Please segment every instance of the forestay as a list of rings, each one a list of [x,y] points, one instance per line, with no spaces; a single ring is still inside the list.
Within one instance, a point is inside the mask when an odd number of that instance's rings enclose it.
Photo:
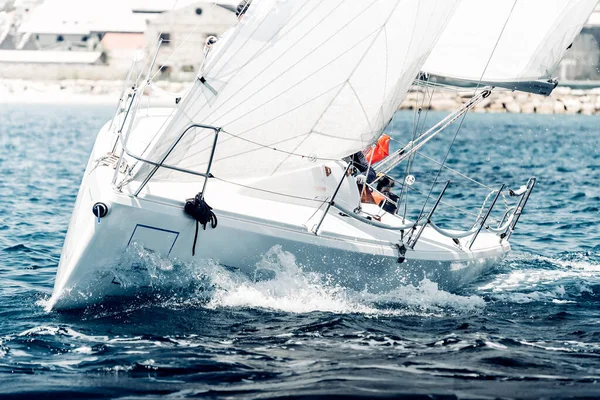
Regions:
[[[445,77],[447,81],[468,81],[476,83],[491,84],[512,89],[536,92],[547,94],[542,83],[549,80],[570,45],[595,7],[597,0],[464,0],[460,4],[424,66],[423,71],[435,76]],[[548,87],[550,91],[554,88],[553,84]]]
[[[364,148],[375,141],[390,120],[426,59],[458,2],[446,0],[255,0],[246,15],[234,31],[221,40],[211,54],[201,75],[180,105],[172,121],[145,156],[151,160],[160,161],[185,127],[193,122],[222,127],[212,172],[217,177],[240,180],[267,176],[309,166],[319,159],[339,159]],[[212,131],[197,131],[185,137],[166,160],[166,164],[201,172],[205,171],[213,141]],[[152,180],[195,179],[162,168]],[[151,167],[145,165],[135,175],[142,178],[147,175]],[[262,145],[282,150],[275,151]]]

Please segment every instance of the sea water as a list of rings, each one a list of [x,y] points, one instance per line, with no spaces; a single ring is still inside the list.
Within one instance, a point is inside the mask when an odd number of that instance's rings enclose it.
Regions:
[[[469,115],[457,134],[457,124],[427,145],[421,152],[439,162],[447,156],[447,165],[477,181],[469,181],[446,169],[437,176],[440,166],[419,154],[409,171],[417,179],[408,194],[407,214],[415,217],[433,186],[427,211],[447,179],[452,182],[433,220],[448,228],[469,228],[490,191],[504,183],[515,190],[533,175],[539,180],[512,239],[513,252],[492,272],[454,294],[439,289],[436,283],[425,279],[419,285],[400,287],[386,294],[355,292],[329,283],[327,277],[305,271],[292,255],[275,246],[256,267],[277,271],[273,279],[256,281],[209,260],[201,260],[181,271],[195,282],[186,290],[175,293],[158,292],[144,298],[69,313],[45,312],[43,307],[51,293],[60,253],[79,183],[97,131],[113,112],[113,107],[95,106],[2,105],[0,111],[0,350],[0,396],[97,397],[216,397],[255,398],[297,396],[444,398],[600,398],[600,133],[600,117],[481,114]],[[417,134],[445,114],[398,112],[390,129],[393,150]],[[137,258],[156,273],[171,269],[170,261],[133,247],[127,256]],[[392,173],[398,178],[406,172],[404,163]]]

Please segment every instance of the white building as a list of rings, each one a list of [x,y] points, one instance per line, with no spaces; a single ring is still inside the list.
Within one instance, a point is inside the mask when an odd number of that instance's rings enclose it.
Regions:
[[[591,80],[596,81],[600,80],[600,5],[597,6],[579,35],[575,39],[572,45],[556,72],[558,79],[563,82],[570,81]]]
[[[30,12],[29,18],[20,25],[18,32],[23,38],[20,42],[32,41],[41,50],[57,49],[62,50],[96,50],[103,37],[107,32],[124,33],[142,35],[146,28],[146,24],[143,17],[135,15],[129,7],[121,1],[115,0],[105,0],[101,2],[95,2],[76,0],[48,0]]]
[[[163,75],[172,79],[181,80],[192,79],[202,61],[205,42],[208,36],[218,36],[239,22],[233,12],[209,2],[197,2],[172,11],[162,13],[147,22],[146,41],[148,45],[147,51],[151,54],[155,52],[159,39],[163,40],[158,56],[156,65],[160,68]]]

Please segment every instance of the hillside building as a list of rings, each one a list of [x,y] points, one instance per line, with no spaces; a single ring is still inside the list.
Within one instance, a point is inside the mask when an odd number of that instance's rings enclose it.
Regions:
[[[160,39],[163,40],[158,56],[156,64],[160,69],[163,77],[178,80],[188,80],[193,78],[202,61],[205,42],[208,36],[219,36],[228,29],[234,27],[238,22],[234,13],[220,6],[207,2],[196,2],[188,6],[160,14],[151,20],[147,21],[146,41],[148,54],[153,54]]]

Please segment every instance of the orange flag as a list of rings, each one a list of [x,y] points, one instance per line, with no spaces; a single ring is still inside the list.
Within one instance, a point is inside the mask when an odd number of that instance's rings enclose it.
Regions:
[[[365,155],[365,157],[370,164],[374,164],[386,158],[389,154],[389,148],[390,136],[383,134],[378,140],[375,146],[369,148]]]

